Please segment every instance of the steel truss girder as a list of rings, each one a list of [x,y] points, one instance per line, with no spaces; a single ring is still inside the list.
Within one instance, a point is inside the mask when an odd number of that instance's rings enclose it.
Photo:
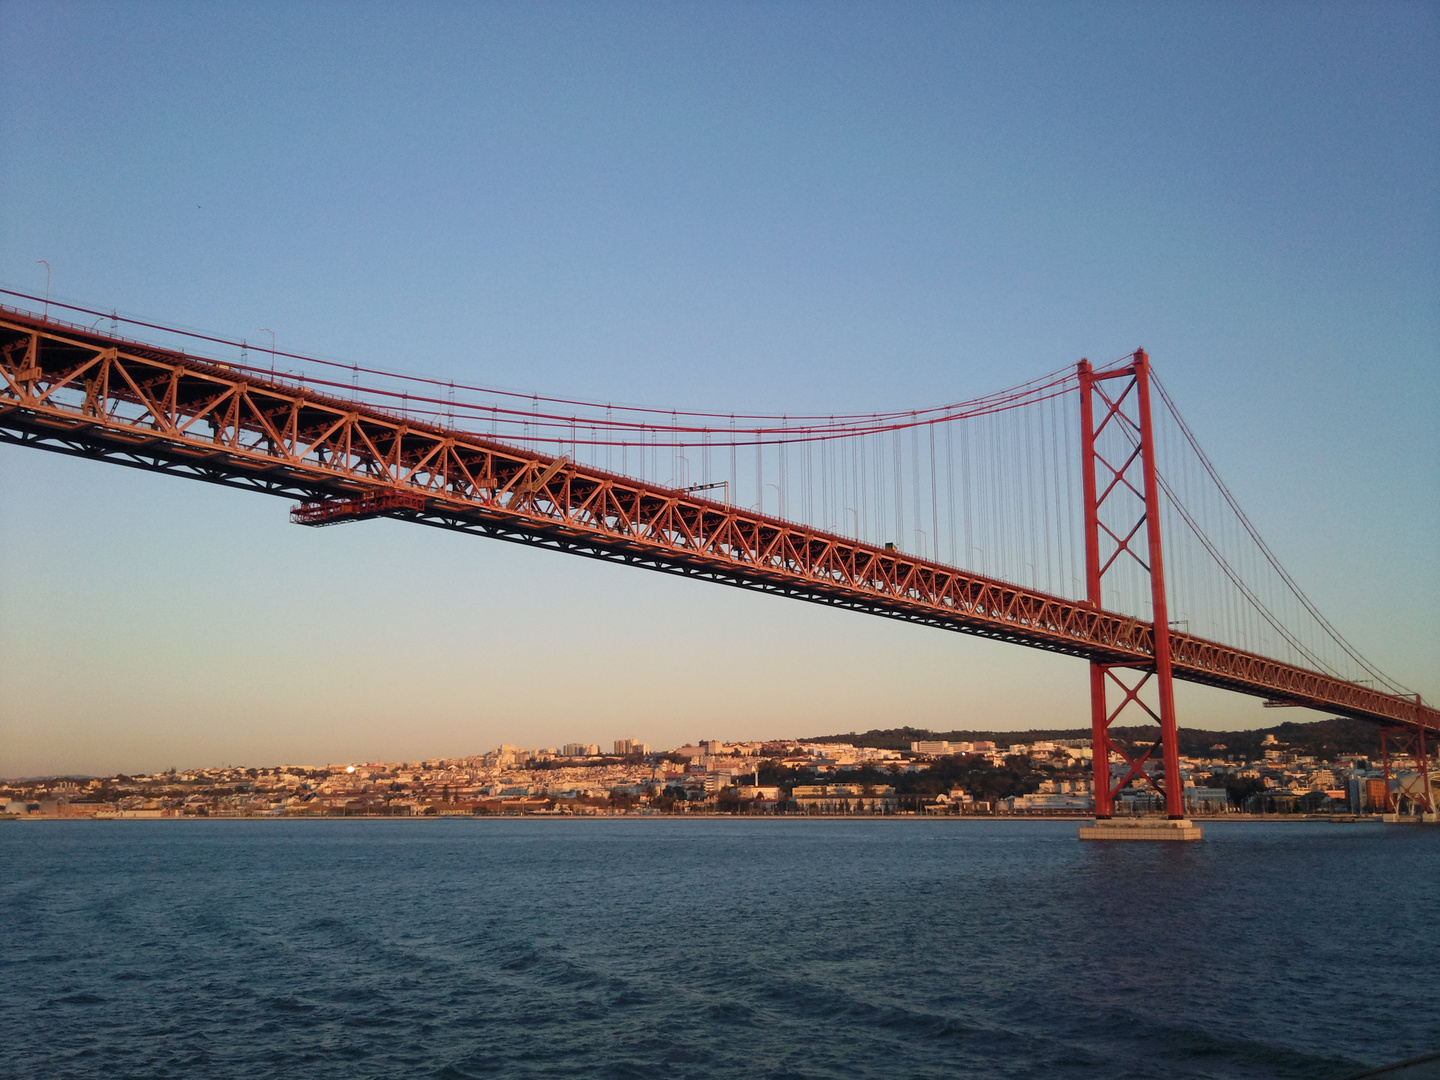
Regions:
[[[1385,810],[1391,813],[1399,812],[1401,798],[1408,799],[1413,810],[1432,815],[1436,813],[1433,779],[1430,763],[1431,752],[1426,744],[1424,727],[1404,728],[1406,727],[1381,727],[1381,747],[1386,800]],[[1392,774],[1391,761],[1392,746],[1397,752],[1410,754],[1415,763],[1419,789],[1403,790],[1399,777]]]
[[[17,313],[0,312],[0,440],[315,503],[374,500],[391,493],[405,496],[384,516],[658,570],[1000,640],[1111,664],[1145,667],[1153,663],[1154,628],[1137,619],[698,497],[319,393],[279,379],[264,379],[216,363]],[[1170,633],[1174,673],[1180,678],[1377,721],[1440,728],[1440,710],[1197,638]]]

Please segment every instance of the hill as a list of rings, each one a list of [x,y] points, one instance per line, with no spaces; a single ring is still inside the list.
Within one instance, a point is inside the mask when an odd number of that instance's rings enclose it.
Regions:
[[[1178,730],[1180,753],[1195,756],[1223,755],[1259,759],[1266,736],[1273,735],[1276,742],[1298,753],[1329,760],[1340,754],[1380,754],[1379,728],[1367,722],[1342,718],[1331,718],[1306,723],[1284,722],[1272,727],[1240,731],[1218,731],[1183,727]],[[1001,746],[1039,741],[1089,741],[1090,729],[1031,729],[1016,731],[936,731],[908,726],[819,736],[802,740],[810,742],[847,742],[854,745],[908,751],[911,741],[938,741],[961,742],[992,741]],[[1158,736],[1158,727],[1116,728],[1111,730],[1117,737],[1134,741],[1152,740]]]

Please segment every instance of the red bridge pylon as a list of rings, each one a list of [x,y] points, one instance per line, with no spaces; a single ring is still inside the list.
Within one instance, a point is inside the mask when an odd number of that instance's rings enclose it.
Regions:
[[[1436,815],[1436,803],[1430,760],[1423,728],[1382,727],[1380,732],[1386,797],[1384,812],[1392,814],[1401,813],[1403,803],[1411,814]],[[1412,760],[1414,771],[1406,776],[1399,775],[1392,767],[1392,752],[1403,755],[1408,754]]]
[[[1087,599],[1098,610],[1103,610],[1102,584],[1123,558],[1135,561],[1149,578],[1153,616],[1153,661],[1148,664],[1090,662],[1095,810],[1098,819],[1111,818],[1115,797],[1134,780],[1143,780],[1162,794],[1169,819],[1184,818],[1183,783],[1180,773],[1172,673],[1171,645],[1163,567],[1160,510],[1150,400],[1148,355],[1138,349],[1125,366],[1097,374],[1086,359],[1079,363]],[[1126,712],[1139,718],[1141,713],[1160,726],[1158,739],[1148,748],[1123,747],[1110,736],[1111,725]],[[1163,780],[1145,769],[1159,751],[1163,765]],[[1111,778],[1111,763],[1118,759],[1124,766],[1118,782]],[[1153,682],[1152,705],[1140,693]],[[1110,707],[1110,686],[1118,688],[1118,703]],[[1096,445],[1105,433],[1108,457]]]

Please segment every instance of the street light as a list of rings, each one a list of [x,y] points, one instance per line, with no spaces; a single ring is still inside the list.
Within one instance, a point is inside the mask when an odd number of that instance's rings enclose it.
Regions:
[[[781,517],[784,511],[783,500],[783,496],[780,488],[776,483],[766,482],[764,486],[776,490],[777,494],[777,510],[776,517]],[[762,498],[761,512],[763,513],[763,496]]]
[[[714,490],[720,488],[724,488],[724,502],[727,507],[731,505],[730,484],[728,480],[713,481],[690,485],[680,489],[688,493]]]
[[[259,332],[265,332],[270,334],[272,338],[272,378],[275,374],[276,361],[275,356],[275,335],[274,331],[267,328],[259,328]]]
[[[50,290],[51,268],[50,264],[45,259],[37,259],[36,262],[45,265],[47,271],[44,304],[44,317],[48,322],[48,295]]]

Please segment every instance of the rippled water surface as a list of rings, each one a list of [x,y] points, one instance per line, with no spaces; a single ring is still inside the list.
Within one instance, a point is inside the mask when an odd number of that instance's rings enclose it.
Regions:
[[[158,821],[16,823],[0,826],[0,968],[0,1075],[7,1077],[735,1077],[978,1078],[1331,1077],[1440,1049],[1440,827],[1232,823],[1208,826],[1203,844],[1080,844],[1074,822],[634,820]]]

